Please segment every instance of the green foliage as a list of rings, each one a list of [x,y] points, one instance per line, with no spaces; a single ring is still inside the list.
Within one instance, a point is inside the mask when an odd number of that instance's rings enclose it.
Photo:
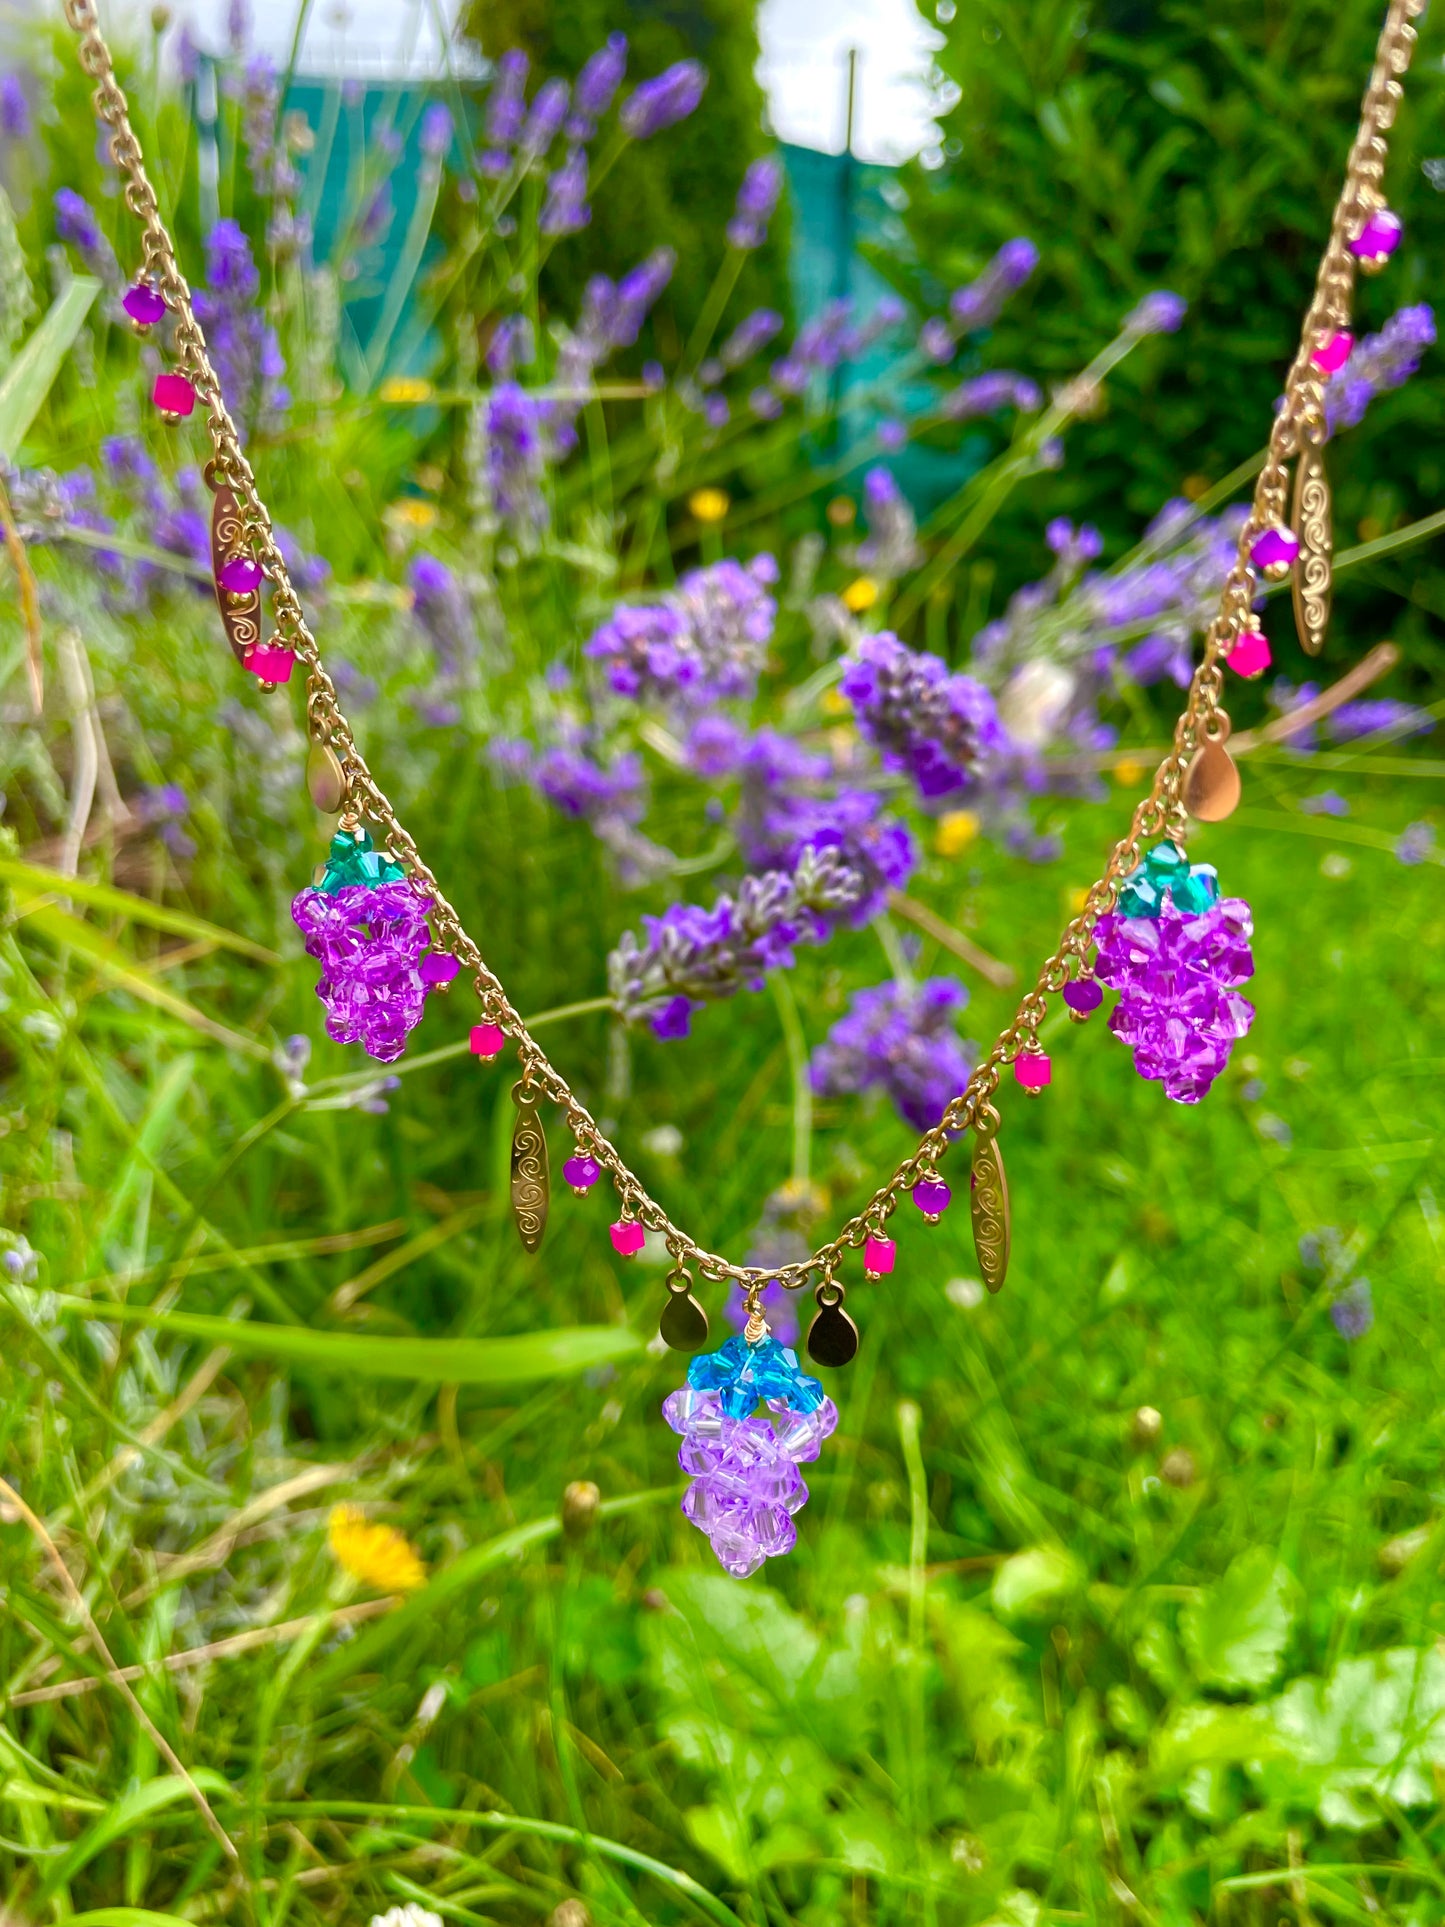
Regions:
[[[1027,294],[1004,313],[989,347],[990,360],[1066,381],[1142,292],[1167,286],[1191,303],[1181,334],[1134,361],[1110,385],[1101,417],[1078,431],[1064,472],[1039,484],[1005,519],[995,544],[1004,589],[1036,576],[1037,527],[1059,512],[1099,523],[1113,549],[1172,496],[1217,481],[1251,453],[1280,389],[1339,187],[1382,12],[1373,0],[1299,0],[1272,6],[1229,0],[1202,8],[1166,0],[1041,0],[1023,10],[1002,0],[957,0],[936,62],[958,97],[939,117],[945,144],[941,171],[908,170],[913,267],[893,277],[935,304],[1006,238],[1023,233],[1042,249],[1041,267]],[[1398,307],[1438,296],[1433,266],[1445,248],[1445,208],[1421,163],[1445,151],[1445,91],[1434,21],[1426,21],[1392,142],[1385,192],[1406,223],[1407,243],[1383,276],[1361,281],[1356,327],[1375,329]],[[1428,509],[1445,491],[1439,448],[1445,385],[1437,350],[1408,388],[1379,407],[1337,461],[1339,528],[1378,534]],[[1346,598],[1344,620],[1359,632],[1400,634],[1438,674],[1434,627],[1400,607],[1387,580]],[[1441,607],[1440,586],[1430,571],[1429,607]]]

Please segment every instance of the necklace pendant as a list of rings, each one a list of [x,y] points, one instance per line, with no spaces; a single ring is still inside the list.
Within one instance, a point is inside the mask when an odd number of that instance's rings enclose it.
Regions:
[[[231,578],[250,585],[233,589],[226,588],[222,573],[240,557],[249,557],[241,501],[231,488],[222,484],[215,489],[211,522],[211,557],[217,600],[226,637],[236,659],[244,665],[250,652],[260,644],[261,570],[246,571]]]
[[[1301,451],[1295,475],[1292,525],[1299,542],[1299,554],[1293,577],[1292,598],[1296,626],[1301,647],[1308,655],[1317,656],[1323,647],[1332,607],[1332,496],[1322,447],[1307,440]]]
[[[665,1344],[672,1350],[688,1353],[700,1352],[708,1341],[709,1325],[705,1310],[692,1293],[692,1278],[684,1267],[679,1263],[667,1278],[669,1298],[660,1319],[659,1332]]]
[[[510,1156],[510,1188],[512,1208],[519,1236],[525,1251],[535,1253],[542,1241],[547,1220],[550,1194],[550,1173],[547,1140],[538,1117],[536,1095],[528,1089],[524,1079],[514,1085],[512,1094],[516,1109]]]
[[[829,1368],[839,1368],[851,1362],[858,1352],[861,1337],[856,1323],[843,1308],[844,1288],[829,1276],[816,1287],[815,1299],[819,1308],[809,1328],[806,1343],[809,1357],[817,1364]]]
[[[976,1138],[971,1167],[971,1211],[973,1236],[980,1273],[989,1293],[998,1293],[1005,1283],[1011,1250],[1011,1217],[1008,1186],[1004,1160],[996,1138],[1000,1119],[992,1105],[987,1105],[975,1125]]]
[[[1239,771],[1226,746],[1231,732],[1230,720],[1226,712],[1220,709],[1204,724],[1203,739],[1185,773],[1182,794],[1183,806],[1190,816],[1201,822],[1218,822],[1227,819],[1239,805],[1242,788]]]

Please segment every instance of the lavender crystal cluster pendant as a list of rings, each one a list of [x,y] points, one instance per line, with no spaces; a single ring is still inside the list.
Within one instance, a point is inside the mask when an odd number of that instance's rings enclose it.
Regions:
[[[430,900],[415,889],[400,866],[375,849],[369,832],[338,830],[321,881],[293,898],[292,914],[305,939],[306,951],[322,963],[317,993],[326,1007],[326,1031],[336,1043],[360,1042],[372,1057],[389,1064],[403,1053],[409,1033],[421,1020],[428,991],[450,982],[458,970],[456,958],[427,950],[433,939],[427,922]]]
[[[1112,1032],[1131,1048],[1139,1075],[1163,1084],[1166,1096],[1179,1103],[1198,1103],[1225,1067],[1234,1043],[1249,1031],[1255,1008],[1236,989],[1253,975],[1252,915],[1245,900],[1220,897],[1216,871],[1209,865],[1190,865],[1178,845],[1159,843],[1121,885],[1116,913],[1101,915],[1096,926],[1095,977],[1121,994],[1109,1021]]]
[[[739,1333],[717,1351],[693,1359],[686,1386],[670,1394],[661,1408],[668,1425],[682,1437],[678,1463],[691,1479],[681,1505],[686,1516],[706,1534],[723,1568],[736,1578],[750,1576],[769,1558],[791,1551],[796,1542],[795,1516],[809,1496],[798,1465],[818,1459],[821,1444],[837,1427],[838,1411],[817,1380],[801,1372],[796,1353],[765,1332],[755,1343]]]

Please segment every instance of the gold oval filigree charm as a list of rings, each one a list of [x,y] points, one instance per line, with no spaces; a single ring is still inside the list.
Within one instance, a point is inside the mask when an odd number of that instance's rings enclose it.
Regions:
[[[975,1145],[971,1164],[970,1187],[973,1238],[981,1276],[990,1293],[1001,1291],[1007,1275],[1011,1246],[1011,1217],[1006,1170],[997,1138],[1000,1117],[992,1105],[986,1105],[975,1123]]]
[[[517,1112],[512,1136],[510,1163],[510,1187],[512,1208],[519,1236],[524,1248],[534,1254],[542,1241],[548,1214],[550,1191],[550,1172],[547,1140],[537,1115],[537,1095],[527,1088],[524,1079],[514,1085],[512,1093]]]
[[[1226,746],[1231,732],[1230,720],[1225,710],[1217,709],[1203,724],[1203,738],[1185,773],[1182,794],[1183,806],[1189,815],[1202,822],[1219,822],[1229,817],[1238,805],[1243,791],[1239,771]]]
[[[223,590],[216,579],[216,597],[227,639],[237,660],[244,664],[250,651],[260,643],[260,587],[240,594]],[[231,488],[222,484],[215,489],[211,522],[211,555],[213,579],[218,578],[222,566],[241,552],[249,554],[240,500]]]
[[[1302,649],[1311,656],[1319,655],[1324,643],[1332,607],[1332,497],[1322,448],[1307,440],[1301,452],[1295,478],[1292,525],[1300,547],[1294,571],[1292,597],[1296,626]]]

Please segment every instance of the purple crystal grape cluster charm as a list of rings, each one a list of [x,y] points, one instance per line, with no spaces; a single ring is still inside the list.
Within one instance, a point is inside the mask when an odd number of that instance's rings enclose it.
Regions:
[[[456,974],[446,953],[427,952],[432,939],[427,917],[431,902],[413,886],[400,866],[376,850],[366,830],[340,830],[333,839],[325,872],[318,885],[301,891],[292,902],[292,917],[303,933],[307,952],[321,962],[323,972],[316,989],[326,1008],[326,1031],[336,1043],[360,1042],[374,1059],[389,1064],[403,1053],[409,1033],[421,1021],[428,992]]]
[[[818,1459],[821,1443],[836,1429],[838,1413],[819,1381],[802,1372],[795,1352],[766,1333],[753,1343],[740,1333],[716,1351],[693,1359],[686,1386],[670,1394],[661,1408],[668,1425],[682,1437],[678,1463],[691,1479],[681,1505],[686,1516],[706,1534],[722,1566],[734,1577],[748,1577],[768,1559],[790,1551],[797,1541],[794,1518],[809,1496],[798,1465]]]
[[[1098,950],[1093,970],[1098,980],[1121,993],[1109,1027],[1131,1049],[1139,1075],[1163,1084],[1167,1098],[1183,1103],[1199,1102],[1225,1067],[1234,1043],[1250,1029],[1255,1009],[1236,989],[1253,975],[1252,915],[1245,900],[1221,898],[1212,866],[1190,864],[1178,846],[1165,841],[1121,884],[1116,913],[1101,915],[1094,931]]]

